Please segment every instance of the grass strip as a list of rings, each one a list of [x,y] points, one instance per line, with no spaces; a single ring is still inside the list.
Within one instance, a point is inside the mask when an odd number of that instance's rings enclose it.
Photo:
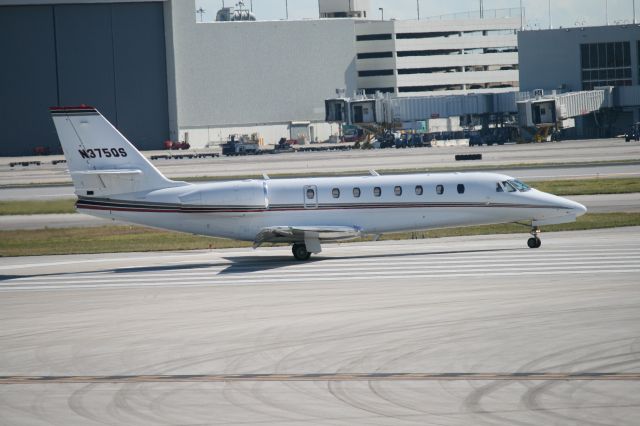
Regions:
[[[60,214],[75,213],[75,203],[76,199],[55,199],[57,200],[17,201],[0,201],[0,216],[5,215],[20,215],[43,214]]]
[[[531,186],[541,191],[561,196],[576,195],[594,195],[617,194],[640,193],[640,178],[615,178],[611,179],[590,179],[560,180],[529,182]]]
[[[130,252],[163,251],[249,247],[251,243],[162,231],[134,226],[110,226],[98,228],[73,228],[18,231],[0,231],[0,256],[19,256]],[[382,240],[398,240],[496,234],[522,234],[524,239],[528,231],[528,227],[514,224],[506,224],[435,230],[420,232],[390,234],[383,236]],[[575,223],[548,226],[543,228],[543,232],[571,231],[636,226],[640,226],[640,213],[606,213],[604,214],[588,214],[579,218]]]

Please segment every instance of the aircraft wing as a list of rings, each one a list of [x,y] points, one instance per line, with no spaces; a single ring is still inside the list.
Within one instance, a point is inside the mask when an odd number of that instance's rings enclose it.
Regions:
[[[320,252],[320,241],[340,241],[354,239],[361,236],[361,229],[353,226],[276,226],[262,229],[255,238],[254,243],[254,248],[257,248],[264,243],[290,243],[305,242],[311,252]]]

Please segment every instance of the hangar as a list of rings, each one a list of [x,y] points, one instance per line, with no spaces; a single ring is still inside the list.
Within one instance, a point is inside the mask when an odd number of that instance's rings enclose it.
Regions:
[[[59,145],[47,108],[54,105],[94,104],[124,133],[142,149],[156,147],[158,142],[168,138],[169,126],[165,31],[163,2],[138,0],[100,2],[38,1],[2,1],[0,8],[0,53],[3,59],[0,69],[0,129],[0,156],[32,154],[35,147],[45,147],[57,153]]]

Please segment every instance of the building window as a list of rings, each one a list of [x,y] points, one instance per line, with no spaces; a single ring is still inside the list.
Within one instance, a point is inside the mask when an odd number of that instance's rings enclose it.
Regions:
[[[332,194],[333,198],[337,198],[336,199],[340,197],[340,190],[337,188],[333,188],[332,190]]]
[[[464,194],[465,192],[465,186],[462,184],[458,184],[457,187],[457,192],[460,194]]]
[[[357,54],[357,59],[363,60],[364,59],[376,59],[389,58],[393,58],[393,52],[368,52],[364,53],[361,53]]]
[[[423,187],[419,185],[415,187],[415,194],[419,196],[422,196],[423,194]]]
[[[398,69],[398,74],[402,75],[413,74],[422,74],[443,73],[447,73],[462,72],[462,67],[433,67],[431,68],[416,68]]]
[[[420,50],[402,51],[398,51],[397,54],[398,57],[403,57],[426,56],[434,56],[457,55],[462,55],[463,51],[459,49],[435,49],[433,50]]]
[[[396,39],[414,39],[435,38],[444,38],[452,36],[458,36],[459,32],[426,32],[400,33],[396,34]]]
[[[379,187],[375,187],[373,191],[375,197],[380,197],[381,195],[381,188]]]
[[[388,33],[389,34],[376,34],[362,35],[358,35],[356,38],[357,41],[368,41],[387,40],[391,40],[392,38],[392,34]]]
[[[436,191],[438,195],[442,195],[444,192],[444,186],[442,185],[437,185],[436,190]]]
[[[582,44],[580,48],[581,50],[581,60],[582,82],[583,90],[592,90],[596,87],[603,86],[632,86],[631,59],[630,42],[610,42],[608,43],[602,43]],[[638,55],[640,58],[640,42],[638,45]]]
[[[394,93],[395,91],[396,90],[392,87],[387,87],[389,88],[370,88],[364,89],[366,94],[376,94],[377,92],[384,93]]]
[[[401,196],[403,192],[401,186],[395,186],[394,190],[394,194],[397,196]]]
[[[354,198],[359,198],[361,196],[361,192],[360,188],[356,188],[358,187],[354,188],[353,189],[353,194]]]
[[[386,70],[371,70],[359,71],[358,74],[359,77],[363,77],[382,76],[393,76],[394,74],[394,70],[392,69],[388,69]]]

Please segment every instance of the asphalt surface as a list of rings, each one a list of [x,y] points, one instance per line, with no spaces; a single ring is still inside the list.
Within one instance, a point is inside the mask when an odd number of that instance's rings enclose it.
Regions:
[[[569,141],[556,143],[471,147],[396,149],[362,151],[301,153],[291,153],[250,157],[226,157],[210,159],[157,160],[153,163],[169,178],[179,178],[199,176],[235,176],[293,173],[327,173],[374,169],[387,170],[471,166],[495,166],[499,168],[516,164],[558,164],[567,163],[640,160],[640,143],[627,143],[620,139]],[[19,166],[9,167],[9,159],[0,159],[0,186],[31,183],[71,182],[65,163],[52,166],[51,161],[57,157],[41,157],[42,165],[25,167]],[[469,164],[455,161],[455,154],[482,153],[483,160]]]
[[[0,259],[0,423],[13,425],[186,424],[386,425],[425,424],[450,425],[636,425],[640,414],[640,227],[583,232],[543,234],[543,248],[536,250],[525,249],[526,234],[327,246],[323,255],[308,263],[294,262],[287,248],[166,253],[142,253]]]

